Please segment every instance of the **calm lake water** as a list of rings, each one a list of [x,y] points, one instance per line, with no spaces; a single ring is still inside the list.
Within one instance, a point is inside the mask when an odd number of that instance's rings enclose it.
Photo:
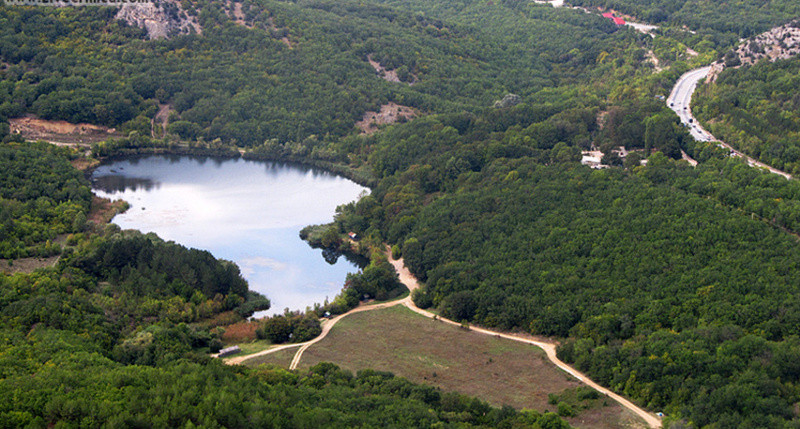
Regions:
[[[282,313],[285,307],[297,311],[335,296],[341,291],[347,273],[359,270],[355,264],[341,257],[333,264],[326,262],[321,250],[312,248],[299,238],[299,230],[306,225],[332,222],[336,206],[355,200],[368,189],[349,180],[324,171],[296,165],[235,159],[220,159],[182,156],[150,156],[117,161],[98,167],[91,176],[95,195],[112,199],[123,199],[130,203],[130,210],[113,218],[113,222],[124,229],[137,229],[143,232],[154,232],[166,240],[209,251],[215,256],[236,262],[253,290],[265,295],[272,301],[272,308],[263,314]]]

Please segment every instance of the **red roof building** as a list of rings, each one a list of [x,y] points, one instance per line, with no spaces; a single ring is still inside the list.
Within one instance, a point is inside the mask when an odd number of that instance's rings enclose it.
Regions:
[[[602,14],[602,17],[606,18],[611,19],[614,17],[613,14],[614,13],[608,12]]]
[[[625,25],[625,21],[623,18],[617,17],[613,17],[612,20],[614,23],[615,24],[619,26],[624,25]]]

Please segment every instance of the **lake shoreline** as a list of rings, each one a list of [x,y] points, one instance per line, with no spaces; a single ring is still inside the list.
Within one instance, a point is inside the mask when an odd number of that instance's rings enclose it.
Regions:
[[[241,159],[257,161],[276,162],[282,162],[299,166],[317,168],[336,175],[342,176],[362,186],[372,189],[377,185],[378,180],[370,173],[365,173],[342,163],[291,156],[276,156],[259,153],[246,149],[235,148],[228,146],[220,148],[208,148],[174,145],[159,147],[143,147],[115,149],[110,155],[96,155],[93,150],[93,155],[100,163],[92,166],[84,170],[88,179],[96,167],[111,162],[132,157],[141,157],[162,155],[167,156],[199,156],[226,159]]]
[[[318,249],[301,239],[299,231],[307,225],[331,222],[337,206],[354,200],[369,189],[359,185],[345,177],[318,167],[286,161],[264,161],[235,156],[224,157],[203,155],[149,154],[138,153],[134,155],[117,154],[106,158],[88,173],[95,196],[128,201],[131,205],[129,211],[114,218],[112,222],[123,228],[155,233],[166,240],[209,251],[217,257],[235,262],[246,276],[253,291],[266,295],[276,303],[271,311],[281,312],[284,308],[303,311],[338,295],[344,284],[345,272],[356,272],[365,263],[342,253],[335,255],[325,249]]]

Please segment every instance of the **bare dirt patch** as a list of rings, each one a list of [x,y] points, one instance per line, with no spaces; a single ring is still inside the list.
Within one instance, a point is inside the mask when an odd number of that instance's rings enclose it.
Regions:
[[[229,1],[227,4],[227,12],[230,18],[238,25],[243,26],[247,28],[253,28],[252,24],[245,21],[245,15],[243,11],[241,2],[237,2]]]
[[[30,273],[41,268],[49,268],[55,266],[60,256],[51,256],[53,257],[41,258],[37,257],[29,258],[23,258],[12,260],[0,259],[0,272],[11,274],[20,273]]]
[[[228,16],[236,24],[251,29],[255,28],[257,24],[251,21],[247,21],[243,6],[241,2],[228,1],[225,10]],[[260,22],[258,26],[266,30],[274,32],[279,32],[279,28],[276,26],[272,17],[268,17],[265,24]],[[289,49],[293,49],[295,45],[287,36],[283,36],[279,40],[286,45]]]
[[[769,61],[788,59],[800,54],[800,20],[796,20],[774,28],[742,42],[733,53],[736,58],[728,61],[725,59],[715,62],[706,78],[706,82],[714,82],[723,69],[727,67],[737,68],[752,65],[765,58]]]
[[[237,23],[247,26],[247,25],[244,21],[245,16],[242,10],[242,4],[238,2],[234,3],[233,14],[234,17]]]
[[[389,70],[384,67],[378,62],[373,59],[371,53],[368,57],[369,63],[382,78],[390,82],[395,82],[399,83],[401,82],[397,75],[396,70]]]
[[[162,0],[162,2],[128,4],[122,5],[114,18],[125,21],[131,25],[146,29],[150,39],[168,38],[173,35],[178,34],[182,35],[191,33],[202,34],[202,29],[196,17],[189,15],[182,7],[182,3],[177,0]],[[175,9],[178,13],[167,13],[167,6]]]
[[[285,37],[285,36],[280,39],[284,44],[286,44],[289,49],[293,49],[295,44],[288,39],[288,37]]]
[[[393,102],[381,106],[380,112],[370,111],[365,112],[362,120],[356,123],[356,126],[362,130],[362,134],[371,134],[377,131],[380,125],[391,124],[403,120],[410,120],[418,116],[414,109],[407,106],[399,105]]]
[[[548,395],[579,387],[581,384],[551,364],[542,350],[533,346],[467,331],[433,320],[419,317],[404,307],[397,307],[354,314],[342,320],[331,331],[327,337],[306,351],[300,364],[302,370],[321,362],[332,362],[351,371],[369,368],[391,372],[416,382],[437,386],[446,391],[456,391],[481,398],[496,406],[507,404],[517,408],[528,408],[544,411],[556,411],[556,405],[550,404]],[[597,404],[580,412],[570,423],[579,427],[607,428],[629,426],[626,422],[636,423],[641,421],[609,398],[601,396]],[[286,357],[267,355],[256,362],[280,364]]]
[[[151,122],[151,136],[154,138],[159,138],[166,135],[167,128],[168,122],[169,114],[174,110],[171,104],[159,104],[159,109]]]
[[[596,120],[596,124],[601,131],[604,127],[608,119],[609,111],[605,110],[598,112],[598,113]]]
[[[10,128],[12,133],[20,133],[26,140],[43,140],[48,142],[74,145],[78,145],[82,144],[86,145],[99,142],[104,141],[112,137],[122,137],[116,131],[116,129],[90,124],[83,123],[75,124],[64,121],[56,121],[40,119],[30,115],[23,117],[9,119]]]
[[[402,83],[401,79],[398,76],[396,69],[388,69],[378,62],[374,60],[372,54],[369,54],[367,57],[369,63],[375,70],[378,75],[386,81],[398,83]],[[417,77],[411,73],[412,81],[407,84],[412,85],[418,81]]]
[[[774,28],[757,36],[751,41],[742,43],[737,49],[737,53],[743,65],[750,65],[764,58],[774,61],[782,59],[788,59],[800,53],[800,20]]]
[[[658,73],[664,70],[664,69],[661,65],[659,60],[651,49],[646,52],[646,61],[650,62],[654,67],[655,72]]]

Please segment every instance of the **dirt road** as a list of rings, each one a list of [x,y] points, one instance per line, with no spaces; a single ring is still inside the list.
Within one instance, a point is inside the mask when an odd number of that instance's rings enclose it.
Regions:
[[[167,129],[169,114],[173,107],[169,104],[160,104],[158,111],[151,121],[151,138],[160,138],[165,136]],[[156,132],[157,127],[160,131]]]
[[[304,351],[309,347],[325,338],[336,323],[345,317],[352,314],[367,311],[381,309],[403,304],[410,301],[410,294],[408,297],[393,301],[368,305],[362,305],[344,313],[323,321],[321,334],[315,338],[306,342],[282,345],[271,348],[252,354],[225,359],[225,363],[231,365],[240,364],[247,360],[257,357],[266,355],[291,348],[300,347],[295,355],[290,365],[289,369],[296,369],[302,357]]]
[[[625,398],[594,382],[585,375],[559,359],[556,354],[557,343],[534,338],[523,334],[512,334],[476,327],[469,327],[472,331],[487,335],[495,336],[536,346],[544,350],[549,360],[558,367],[582,382],[619,403],[643,419],[651,428],[661,428],[661,422],[659,418],[634,404]],[[249,359],[294,347],[300,347],[293,358],[288,369],[293,370],[297,368],[304,352],[309,347],[325,338],[337,322],[351,314],[402,305],[419,314],[455,326],[461,326],[460,323],[447,319],[425,310],[421,309],[414,304],[410,294],[406,297],[398,300],[376,304],[359,306],[345,313],[323,322],[321,335],[307,342],[280,346],[249,355],[226,360],[226,364],[239,364]],[[405,266],[402,258],[393,260],[389,251],[386,255],[398,274],[401,282],[412,292],[419,287],[418,281]]]
[[[645,420],[648,425],[653,428],[661,428],[661,422],[659,418],[634,404],[628,400],[591,380],[585,375],[559,359],[556,355],[556,343],[532,338],[526,335],[505,333],[477,327],[470,327],[471,331],[534,345],[544,350],[549,360],[558,367],[582,382],[601,393],[606,395]],[[417,280],[406,268],[402,259],[390,260],[400,277],[401,282],[407,286],[412,291],[419,287]],[[461,326],[461,324],[434,314],[416,306],[409,297],[401,301],[404,305],[413,311],[426,317],[433,318],[454,326]]]
[[[302,344],[301,348],[296,353],[289,367],[290,371],[297,368],[304,352],[309,347],[325,338],[330,331],[337,322],[347,316],[355,313],[380,309],[387,308],[402,304],[407,305],[411,300],[409,295],[408,297],[393,301],[370,305],[360,306],[353,309],[346,313],[337,316],[329,320],[323,325],[321,334],[314,339]]]
[[[255,357],[262,356],[274,353],[279,351],[301,346],[306,343],[297,343],[295,344],[290,344],[278,346],[268,349],[252,354],[225,359],[224,362],[229,365],[234,365],[241,364],[245,361]]]

